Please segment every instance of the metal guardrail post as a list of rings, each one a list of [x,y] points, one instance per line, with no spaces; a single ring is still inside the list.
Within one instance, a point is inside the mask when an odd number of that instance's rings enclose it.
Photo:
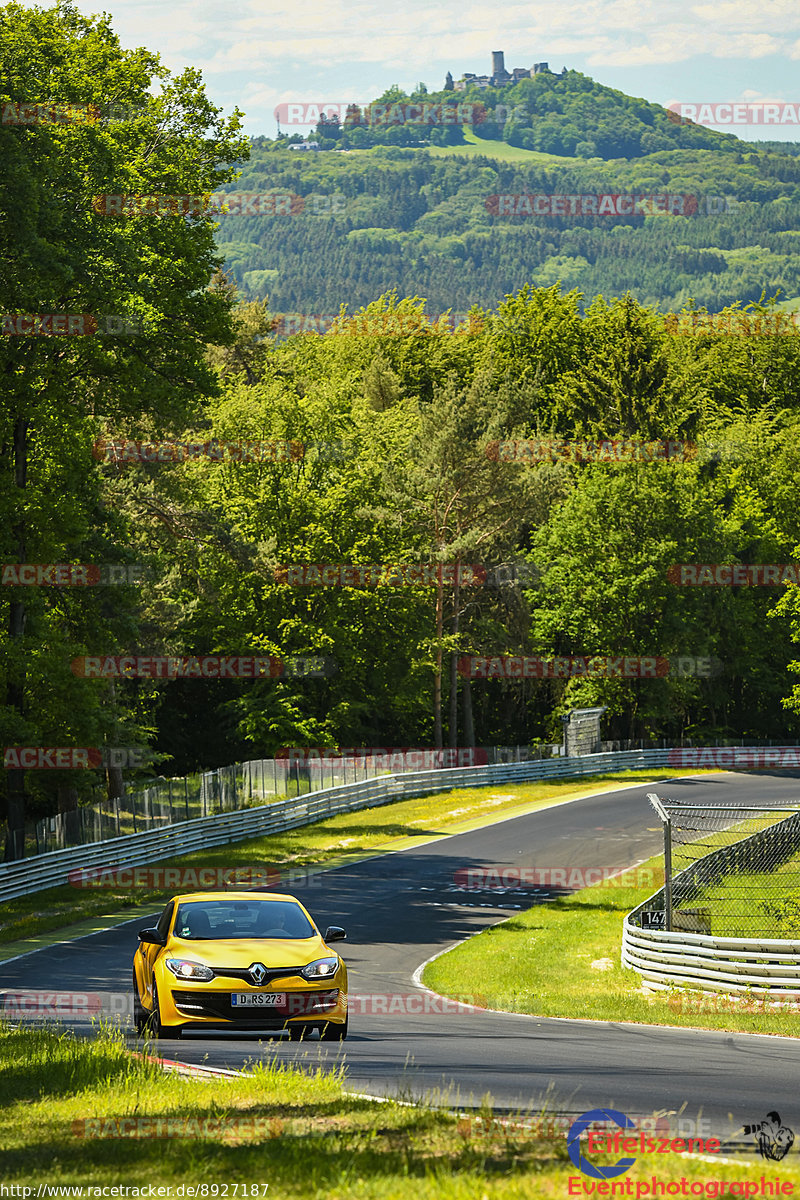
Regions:
[[[664,852],[665,874],[665,927],[667,931],[672,931],[672,823],[669,817],[664,825]]]
[[[657,795],[653,793],[648,793],[647,798],[663,823],[664,843],[664,863],[665,881],[664,886],[665,908],[665,931],[672,931],[672,826],[671,819]]]

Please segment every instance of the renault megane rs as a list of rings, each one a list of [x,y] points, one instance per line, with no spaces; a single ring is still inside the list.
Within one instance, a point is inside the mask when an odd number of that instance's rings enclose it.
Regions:
[[[228,891],[184,894],[169,900],[155,928],[141,930],[133,967],[134,1023],[138,1033],[162,1038],[179,1037],[184,1029],[286,1030],[294,1041],[316,1028],[324,1040],[342,1040],[348,1035],[346,963],[327,944],[347,937],[343,928],[331,925],[322,936],[301,902],[288,894]]]

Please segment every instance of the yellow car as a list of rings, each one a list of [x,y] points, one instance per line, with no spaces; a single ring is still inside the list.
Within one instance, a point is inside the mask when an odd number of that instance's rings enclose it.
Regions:
[[[341,1041],[348,1035],[347,972],[344,961],[326,944],[347,937],[343,928],[331,925],[322,937],[302,903],[288,894],[224,891],[178,895],[168,902],[155,928],[141,930],[133,967],[133,1016],[137,1033],[162,1038],[180,1037],[183,1029],[286,1030],[294,1041],[315,1028],[323,1039]]]

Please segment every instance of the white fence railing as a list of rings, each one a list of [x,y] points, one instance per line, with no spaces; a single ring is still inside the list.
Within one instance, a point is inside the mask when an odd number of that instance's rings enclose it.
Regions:
[[[797,999],[800,988],[800,941],[721,937],[677,931],[644,930],[630,925],[627,917],[623,929],[622,965],[636,970],[652,990],[691,989],[736,994],[769,992],[770,997]]]
[[[558,778],[574,778],[619,771],[666,767],[670,749],[651,749],[626,751],[567,758],[387,775],[363,782],[325,789],[261,806],[186,821],[101,842],[40,854],[25,860],[0,864],[0,902],[70,882],[70,874],[88,869],[119,869],[143,865],[199,850],[246,840],[316,822],[338,813],[387,804],[400,799],[417,797],[460,787],[489,786],[505,783]]]
[[[741,840],[722,847],[697,860],[672,878],[669,903],[665,887],[660,889],[626,916],[623,925],[621,962],[623,966],[636,970],[651,990],[691,989],[736,995],[769,993],[770,998],[797,998],[800,993],[800,940],[722,936],[678,930],[640,928],[641,912],[650,910],[672,912],[674,918],[680,918],[678,903],[692,900],[707,886],[725,875],[756,868],[771,841],[779,846],[780,854],[774,862],[782,861],[800,841],[798,834],[800,815],[796,811],[782,820]]]
[[[141,833],[168,825],[266,803],[312,791],[352,784],[384,775],[438,769],[537,761],[562,754],[561,744],[542,744],[535,746],[455,748],[384,751],[374,747],[360,752],[294,754],[290,749],[285,758],[249,760],[178,778],[157,777],[146,786],[126,788],[125,794],[50,815],[12,832],[0,821],[0,839],[14,846],[10,860]],[[597,751],[615,751],[642,748],[634,743],[599,745]]]

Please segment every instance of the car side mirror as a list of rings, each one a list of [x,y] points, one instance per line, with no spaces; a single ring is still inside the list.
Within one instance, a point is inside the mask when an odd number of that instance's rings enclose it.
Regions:
[[[345,929],[339,926],[329,926],[326,930],[323,940],[327,943],[346,939],[347,935]]]
[[[139,931],[137,935],[140,942],[162,946],[165,946],[167,940],[166,935],[162,934],[157,928],[147,928]]]

